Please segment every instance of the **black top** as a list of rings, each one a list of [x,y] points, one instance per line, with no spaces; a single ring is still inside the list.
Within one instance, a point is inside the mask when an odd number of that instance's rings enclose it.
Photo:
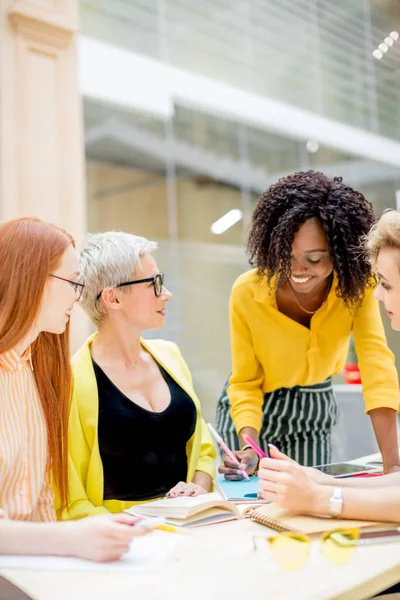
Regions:
[[[196,408],[191,398],[162,367],[158,366],[170,390],[171,402],[163,412],[152,412],[136,404],[124,395],[112,382],[98,365],[92,360],[96,378],[99,397],[99,410],[98,431],[99,447],[104,473],[104,501],[113,499],[128,501],[146,500],[164,496],[179,481],[187,481],[187,465],[186,444],[194,433],[196,422]]]

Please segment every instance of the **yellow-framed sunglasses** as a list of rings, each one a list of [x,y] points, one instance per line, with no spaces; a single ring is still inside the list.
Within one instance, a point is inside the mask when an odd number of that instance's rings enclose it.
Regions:
[[[311,542],[319,538],[314,536],[311,537],[305,534],[296,532],[283,532],[271,537],[257,536],[253,536],[253,545],[254,551],[260,550],[259,542],[263,541],[263,543],[268,545],[275,560],[281,565],[283,569],[290,571],[299,569],[303,566],[309,557],[311,546]],[[326,532],[319,536],[320,542],[320,549],[325,558],[334,564],[338,565],[347,563],[351,559],[355,552],[360,535],[360,530],[356,528],[343,529],[343,528]]]

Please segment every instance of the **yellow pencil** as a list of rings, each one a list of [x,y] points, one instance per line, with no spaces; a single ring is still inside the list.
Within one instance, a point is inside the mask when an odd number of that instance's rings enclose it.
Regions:
[[[167,524],[163,523],[165,524],[160,524],[153,527],[153,529],[163,531],[177,533],[184,533],[185,531],[184,529],[171,525]]]
[[[149,517],[147,518],[135,513],[129,513],[140,518],[133,526],[144,527],[150,529],[163,531],[177,533],[187,533],[183,528],[168,524],[164,522],[164,517]]]

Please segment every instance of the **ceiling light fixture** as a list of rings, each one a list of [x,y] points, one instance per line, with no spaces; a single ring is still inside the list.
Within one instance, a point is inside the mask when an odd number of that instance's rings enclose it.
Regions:
[[[383,55],[388,52],[388,51],[394,44],[399,38],[399,33],[396,31],[392,31],[389,35],[385,37],[383,42],[380,43],[376,49],[372,52],[372,56],[378,60],[382,59]]]
[[[306,148],[309,153],[315,153],[317,152],[319,148],[319,144],[317,141],[313,140],[308,140],[306,144]]]
[[[243,212],[239,209],[232,209],[225,214],[211,225],[211,232],[216,235],[220,235],[226,231],[243,218]]]

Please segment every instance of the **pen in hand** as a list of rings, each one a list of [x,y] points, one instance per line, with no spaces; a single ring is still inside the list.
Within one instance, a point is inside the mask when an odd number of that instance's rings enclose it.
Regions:
[[[243,438],[246,443],[251,446],[256,453],[257,453],[260,458],[266,458],[266,457],[270,458],[268,450],[267,449],[267,453],[266,453],[248,436],[243,434]],[[266,448],[269,449],[267,444]]]
[[[207,425],[209,429],[211,434],[221,447],[232,462],[233,461],[240,468],[240,464],[238,460],[217,432],[209,422]],[[248,480],[250,479],[248,474],[244,469],[239,469],[243,477]]]

